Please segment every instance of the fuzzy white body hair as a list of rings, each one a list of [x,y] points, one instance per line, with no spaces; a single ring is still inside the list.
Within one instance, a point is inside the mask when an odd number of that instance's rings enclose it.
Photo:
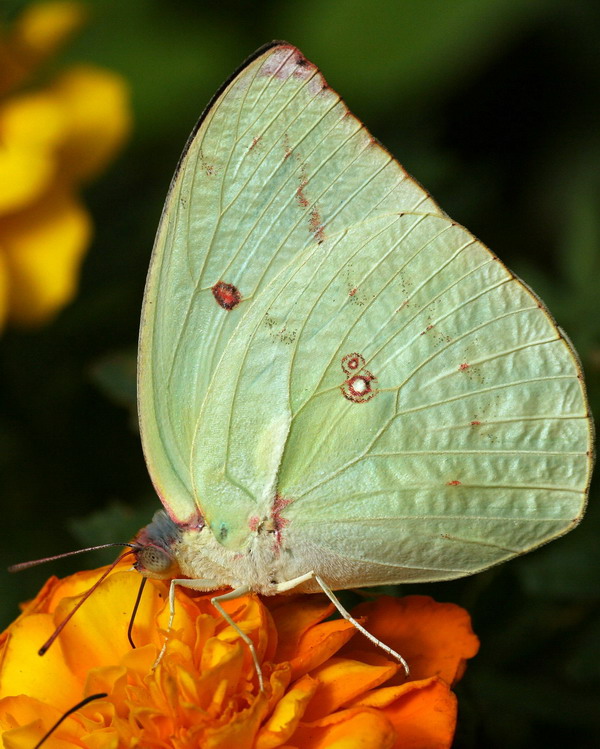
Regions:
[[[350,555],[342,554],[343,541],[341,537],[338,549],[308,541],[305,534],[291,523],[282,530],[272,530],[274,524],[268,518],[251,531],[246,546],[241,549],[229,549],[218,541],[209,526],[202,525],[196,528],[183,528],[172,521],[164,511],[155,512],[153,521],[138,534],[138,542],[143,546],[160,547],[176,564],[181,575],[199,583],[191,587],[198,590],[216,590],[229,587],[238,588],[246,586],[253,591],[265,595],[273,595],[284,592],[296,592],[311,593],[322,592],[322,588],[315,579],[307,579],[294,586],[286,587],[286,583],[312,575],[318,576],[332,590],[457,578],[468,574],[463,570],[445,570],[420,566],[403,566],[397,562],[384,564],[371,560],[365,548],[353,547]],[[138,559],[136,569],[147,576],[165,579],[174,575],[156,574]]]
[[[177,561],[183,575],[194,580],[206,580],[218,584],[205,589],[248,586],[255,592],[265,595],[274,595],[281,592],[280,585],[313,572],[324,580],[332,590],[411,582],[428,578],[433,571],[378,564],[369,561],[344,557],[331,550],[306,541],[300,534],[294,534],[292,527],[285,530],[282,540],[276,540],[274,532],[258,529],[252,533],[247,548],[242,551],[232,551],[220,544],[208,527],[182,531],[180,537],[170,548],[170,552]],[[289,591],[308,593],[323,592],[318,583],[313,579],[304,582]],[[461,576],[460,572],[447,571],[447,580]],[[436,576],[439,580],[441,576],[437,570]]]
[[[220,544],[208,526],[200,529],[184,530],[169,551],[176,560],[183,575],[194,580],[204,579],[218,583],[218,587],[234,587],[249,586],[253,591],[265,595],[274,595],[278,592],[278,584],[292,580],[313,571],[329,580],[331,565],[323,554],[311,553],[303,543],[302,549],[290,547],[287,543],[280,544],[275,540],[273,532],[258,529],[251,534],[247,548],[242,551],[233,551]],[[322,592],[316,581],[309,581],[296,588],[293,592]]]

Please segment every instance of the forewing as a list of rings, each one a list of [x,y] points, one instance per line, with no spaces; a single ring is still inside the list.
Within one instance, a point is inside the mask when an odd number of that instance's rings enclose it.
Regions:
[[[342,231],[360,218],[396,210],[440,212],[433,201],[371,137],[314,67],[295,48],[280,43],[256,55],[219,92],[199,122],[186,147],[170,189],[156,239],[145,293],[139,347],[138,380],[140,426],[145,455],[156,490],[173,518],[180,523],[192,522],[197,512],[215,518],[223,501],[234,518],[261,504],[265,484],[273,481],[272,461],[277,465],[287,438],[286,414],[275,400],[260,423],[241,420],[241,426],[232,431],[229,398],[221,385],[223,368],[244,371],[244,362],[225,352],[249,315],[251,328],[269,287],[282,283],[287,269],[322,241],[325,235]],[[229,463],[217,447],[203,453],[193,446],[197,435],[218,445],[231,441],[235,451],[244,452],[242,445],[262,440],[269,457],[250,482],[240,482],[228,472]],[[272,347],[269,354],[286,370],[292,346]],[[222,532],[233,545],[243,542],[232,519]],[[281,425],[275,436],[264,437],[265,429],[273,420]],[[287,333],[274,322],[268,330],[281,341]],[[202,408],[213,416],[198,419]]]

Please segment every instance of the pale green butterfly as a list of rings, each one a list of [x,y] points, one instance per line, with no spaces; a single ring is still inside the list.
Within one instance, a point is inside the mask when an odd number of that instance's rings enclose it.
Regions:
[[[140,534],[136,568],[146,576],[172,579],[171,605],[175,583],[200,590],[234,588],[212,600],[229,621],[218,601],[253,591],[267,595],[293,590],[326,592],[339,607],[332,590],[394,583],[445,580],[471,574],[543,544],[574,527],[583,514],[592,461],[592,431],[580,367],[572,347],[538,298],[474,237],[450,219],[348,110],[314,65],[290,44],[276,42],[258,51],[216,94],[190,137],[173,180],[158,231],[147,282],[140,333],[138,386],[141,435],[149,471],[164,508]]]

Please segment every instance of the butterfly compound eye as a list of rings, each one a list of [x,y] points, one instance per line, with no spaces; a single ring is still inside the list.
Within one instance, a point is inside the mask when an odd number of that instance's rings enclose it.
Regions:
[[[134,566],[140,573],[147,576],[161,579],[173,577],[176,573],[177,565],[173,557],[166,551],[154,545],[148,545],[142,547],[137,553],[137,558]]]

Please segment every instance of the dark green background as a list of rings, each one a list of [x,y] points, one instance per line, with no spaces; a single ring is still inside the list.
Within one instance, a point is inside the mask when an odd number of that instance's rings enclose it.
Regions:
[[[133,359],[144,280],[154,233],[170,178],[189,131],[214,90],[255,48],[275,37],[297,44],[369,128],[436,197],[445,210],[475,233],[542,296],[581,354],[593,410],[600,413],[600,254],[599,3],[595,0],[320,0],[261,2],[182,0],[99,0],[87,3],[92,11],[88,26],[53,65],[85,60],[119,71],[131,85],[136,129],[123,156],[85,193],[97,230],[84,266],[79,296],[53,323],[39,332],[6,332],[1,343],[0,406],[0,474],[2,478],[1,566],[107,540],[126,540],[158,505],[145,471],[133,414]],[[572,534],[535,553],[478,576],[451,583],[405,587],[402,592],[421,592],[468,607],[483,646],[459,688],[460,718],[456,747],[597,747],[600,743],[600,505],[594,489],[586,519]],[[0,579],[4,621],[14,618],[18,601],[31,596],[51,572],[69,573],[100,560],[86,557]],[[23,3],[3,3],[9,18]]]

